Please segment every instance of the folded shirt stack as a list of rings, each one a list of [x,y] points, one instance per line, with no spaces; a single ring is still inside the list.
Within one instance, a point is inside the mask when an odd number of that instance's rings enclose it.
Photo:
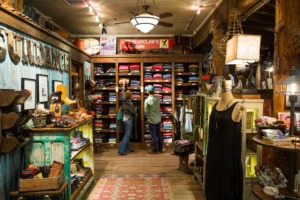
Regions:
[[[189,79],[189,83],[198,83],[199,81],[199,77],[195,76],[190,76]]]
[[[171,92],[172,88],[171,90],[171,85],[169,84],[163,84],[162,89],[162,91],[167,92]]]
[[[109,92],[109,101],[115,102],[116,100],[116,93],[114,92]]]
[[[154,64],[152,67],[153,70],[162,70],[163,68],[163,64]]]
[[[110,106],[109,109],[109,116],[114,117],[116,116],[116,106]]]
[[[120,78],[119,80],[119,84],[122,85],[123,81],[125,81],[127,85],[128,83],[129,85],[130,79],[128,78]]]
[[[109,67],[106,72],[107,73],[115,73],[116,71],[115,67]]]
[[[102,115],[103,113],[103,109],[102,105],[98,105],[95,109],[95,114],[98,115]]]
[[[144,76],[144,80],[153,80],[152,73],[148,72],[146,72]]]
[[[109,126],[109,129],[112,130],[116,130],[116,122],[114,121],[112,121]]]
[[[166,69],[172,70],[170,69],[172,69],[172,65],[170,64],[165,63],[164,65],[163,63],[163,69],[167,70]]]
[[[102,130],[103,126],[103,121],[101,120],[95,120],[95,124],[94,125],[96,130]]]
[[[183,98],[183,90],[179,89],[181,90],[176,90],[175,93],[176,98]]]
[[[130,82],[130,86],[140,86],[140,81],[138,80],[131,80]]]
[[[132,91],[132,98],[135,99],[140,99],[140,92],[138,91]]]
[[[162,84],[155,84],[153,85],[154,89],[154,92],[157,92],[162,91]]]
[[[179,73],[183,73],[184,71],[184,65],[179,63],[175,64],[175,72]]]
[[[108,140],[110,141],[107,143],[112,144],[116,144],[116,137],[114,133],[111,133]]]
[[[140,73],[140,65],[138,64],[130,64],[129,68],[131,73]]]
[[[96,103],[104,101],[104,99],[103,92],[97,92],[96,91],[95,96]]]
[[[165,137],[172,136],[172,133],[170,132],[166,132],[168,133],[164,133],[162,134],[164,138]]]
[[[171,82],[172,76],[171,74],[170,74],[163,74],[163,80],[170,80]]]
[[[172,96],[170,95],[163,95],[163,102],[171,102],[172,100]]]
[[[176,83],[183,83],[183,79],[181,77],[177,77],[175,80]]]
[[[119,65],[119,72],[122,73],[129,73],[129,66],[127,65]]]
[[[164,119],[162,123],[162,128],[165,130],[172,130],[172,123],[171,119]]]
[[[145,71],[153,70],[152,69],[152,65],[149,65],[144,67]]]
[[[157,73],[153,75],[153,79],[156,80],[162,80],[162,76],[163,78],[162,74],[158,73]]]
[[[194,72],[194,73],[198,72],[198,70],[199,66],[197,65],[189,65],[188,68],[189,68],[189,72]]]

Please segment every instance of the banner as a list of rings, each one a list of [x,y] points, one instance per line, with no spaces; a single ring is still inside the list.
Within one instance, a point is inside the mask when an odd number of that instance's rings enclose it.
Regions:
[[[160,49],[172,49],[174,45],[174,38],[149,38],[151,39],[146,38],[132,39],[120,38],[118,43],[119,49],[120,50],[124,51],[131,50],[130,48],[137,50],[141,50]]]

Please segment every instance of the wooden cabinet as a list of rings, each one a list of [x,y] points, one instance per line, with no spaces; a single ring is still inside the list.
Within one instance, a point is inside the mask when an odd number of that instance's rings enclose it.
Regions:
[[[244,180],[244,198],[248,197],[251,193],[251,185],[252,181],[256,178],[254,168],[259,161],[261,161],[261,147],[260,147],[253,143],[252,138],[257,133],[256,130],[254,120],[262,116],[263,116],[263,107],[264,99],[237,99],[237,101],[245,106],[246,110],[243,116],[242,121],[242,160],[244,177],[243,182]],[[202,106],[200,110],[202,110],[202,114],[200,115],[202,124],[198,132],[198,136],[196,136],[196,152],[195,157],[196,163],[195,168],[195,175],[200,182],[203,188],[205,188],[205,173],[207,146],[208,141],[209,137],[209,118],[214,104],[218,102],[221,98],[209,97],[204,94],[201,95]],[[197,163],[197,159],[200,163]],[[196,167],[197,165],[201,167]]]

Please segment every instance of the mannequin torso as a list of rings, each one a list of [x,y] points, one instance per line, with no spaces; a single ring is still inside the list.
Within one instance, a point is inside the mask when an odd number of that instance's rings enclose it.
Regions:
[[[221,96],[221,100],[217,103],[216,108],[217,111],[222,111],[227,109],[233,105],[236,101],[233,96],[230,90],[228,91],[223,91],[220,96]],[[240,122],[242,118],[243,114],[245,110],[245,108],[242,104],[238,103],[235,107],[232,113],[232,120],[236,122]]]

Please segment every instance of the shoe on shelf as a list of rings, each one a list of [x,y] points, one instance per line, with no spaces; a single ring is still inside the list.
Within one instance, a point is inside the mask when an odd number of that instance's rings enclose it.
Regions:
[[[159,152],[155,151],[149,151],[148,154],[157,154]]]
[[[127,153],[120,153],[119,151],[119,154],[120,156],[127,155]]]

